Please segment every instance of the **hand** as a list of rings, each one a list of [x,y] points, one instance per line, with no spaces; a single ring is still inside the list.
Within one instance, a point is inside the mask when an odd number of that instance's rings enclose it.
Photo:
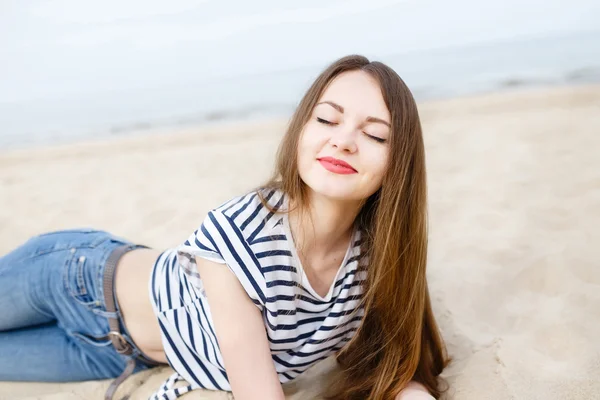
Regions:
[[[395,400],[435,400],[423,385],[415,381],[412,381],[397,395]]]

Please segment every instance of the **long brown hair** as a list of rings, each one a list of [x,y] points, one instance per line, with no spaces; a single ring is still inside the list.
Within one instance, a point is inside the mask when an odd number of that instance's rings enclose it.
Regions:
[[[330,400],[349,400],[360,399],[391,400],[412,380],[422,383],[436,399],[444,390],[439,376],[450,361],[448,357],[432,311],[426,278],[427,248],[427,193],[424,142],[416,103],[409,89],[393,69],[380,62],[371,62],[363,56],[351,55],[337,60],[322,72],[307,91],[294,113],[279,148],[274,175],[263,187],[280,189],[303,209],[307,201],[306,186],[300,177],[297,165],[297,148],[300,135],[322,93],[334,78],[345,71],[360,70],[371,75],[380,85],[383,98],[390,112],[392,127],[389,164],[380,189],[367,200],[358,215],[356,222],[362,234],[361,252],[363,261],[359,267],[367,270],[367,277],[363,287],[362,307],[364,307],[364,318],[358,330],[349,343],[336,355],[342,374],[325,396]]]

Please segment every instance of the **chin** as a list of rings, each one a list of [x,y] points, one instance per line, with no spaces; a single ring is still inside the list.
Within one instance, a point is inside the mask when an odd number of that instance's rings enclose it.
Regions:
[[[313,180],[304,181],[310,189],[317,195],[341,201],[358,201],[363,199],[360,193],[361,191],[354,186],[343,182],[331,182],[331,180],[323,179],[313,179]]]

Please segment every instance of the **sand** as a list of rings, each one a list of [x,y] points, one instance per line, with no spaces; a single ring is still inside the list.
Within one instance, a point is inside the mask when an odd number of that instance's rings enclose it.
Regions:
[[[451,385],[448,399],[600,399],[600,171],[600,86],[581,86],[500,93],[419,104],[426,138],[430,199],[430,257],[428,272],[435,312],[454,361],[444,374]],[[107,230],[148,245],[163,248],[179,244],[197,227],[208,209],[264,181],[272,166],[272,158],[287,121],[263,121],[92,142],[58,147],[0,153],[0,252],[6,252],[37,232],[88,225]],[[0,383],[0,399],[100,399],[109,381],[62,384]],[[171,372],[167,367],[133,376],[119,393],[131,392],[133,399],[146,399]],[[309,399],[327,379],[321,372],[332,366],[329,359],[286,388],[290,399]],[[198,391],[182,397],[186,399],[227,399],[229,394]]]

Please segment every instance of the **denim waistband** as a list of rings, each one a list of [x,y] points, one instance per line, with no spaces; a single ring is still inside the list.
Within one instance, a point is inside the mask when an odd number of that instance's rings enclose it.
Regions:
[[[117,314],[112,316],[107,316],[110,329],[108,336],[117,352],[130,357],[127,363],[125,370],[109,386],[105,394],[105,399],[112,399],[118,388],[135,370],[136,360],[150,366],[156,366],[160,364],[153,361],[142,352],[134,343],[126,327],[118,305],[115,288],[115,281],[116,271],[121,257],[130,251],[141,248],[147,248],[145,245],[125,244],[114,249],[108,257],[104,266],[102,285],[103,288],[105,307],[109,314]]]
[[[143,363],[149,365],[158,365],[153,361],[140,350],[133,341],[124,321],[122,313],[120,309],[115,289],[115,285],[116,271],[118,267],[120,259],[129,252],[137,249],[150,248],[144,245],[127,243],[119,246],[111,251],[103,267],[102,291],[104,296],[104,303],[107,314],[106,316],[109,320],[109,325],[113,319],[111,330],[111,339],[116,349],[121,353],[127,355],[131,355]],[[131,353],[123,353],[128,344],[131,348]],[[126,341],[127,345],[119,341],[123,339]],[[106,290],[110,290],[110,293],[104,293]]]

